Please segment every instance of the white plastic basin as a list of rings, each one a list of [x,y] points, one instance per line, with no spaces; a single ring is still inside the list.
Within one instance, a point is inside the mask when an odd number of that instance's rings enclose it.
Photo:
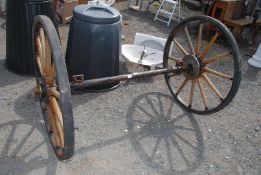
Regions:
[[[122,54],[125,58],[127,61],[138,64],[151,67],[154,67],[163,63],[163,52],[153,49],[149,47],[146,47],[146,52],[142,60],[140,61],[141,56],[144,49],[144,46],[136,45],[122,45]]]

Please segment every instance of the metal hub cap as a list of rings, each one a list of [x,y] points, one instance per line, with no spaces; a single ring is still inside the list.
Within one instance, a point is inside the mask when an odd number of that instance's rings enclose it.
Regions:
[[[200,64],[198,60],[195,56],[191,55],[187,55],[185,56],[184,56],[182,60],[185,65],[185,66],[187,69],[187,71],[184,71],[183,74],[186,78],[192,80],[190,79],[194,79],[199,76],[200,70]]]

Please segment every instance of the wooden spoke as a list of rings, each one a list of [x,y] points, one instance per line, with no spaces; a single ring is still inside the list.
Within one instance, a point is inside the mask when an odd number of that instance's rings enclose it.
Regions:
[[[48,72],[49,75],[47,79],[47,83],[49,86],[53,86],[54,85],[55,77],[56,79],[56,74],[54,65],[52,65],[49,70],[49,74]]]
[[[57,89],[56,87],[50,87],[48,90],[50,95],[55,97],[55,98],[59,100],[60,96],[60,94]]]
[[[50,70],[50,75],[51,77],[55,77],[56,73],[54,64],[53,66],[52,64]]]
[[[46,48],[45,46],[46,50],[46,54],[45,52],[46,59],[44,60],[46,61],[45,66],[45,74],[46,72],[47,76],[50,76],[51,62],[51,52],[50,48],[49,43],[46,38],[46,43],[45,41],[46,45]]]
[[[189,101],[189,107],[193,106],[192,105],[193,98],[195,89],[196,81],[194,78],[192,81],[190,94]]]
[[[40,74],[43,75],[42,64],[39,56],[37,56],[36,59],[39,70]]]
[[[218,32],[215,33],[215,34],[211,39],[204,51],[200,54],[200,58],[203,59],[204,59],[208,52],[212,47],[218,37],[220,33]]]
[[[55,121],[53,115],[52,111],[51,109],[51,114],[48,116],[51,118],[49,118],[51,121],[52,128],[52,132],[53,132],[51,136],[51,139],[53,143],[56,147],[61,147],[62,145],[59,137],[58,134],[56,127]]]
[[[202,98],[205,108],[206,109],[208,109],[208,101],[205,91],[203,83],[202,83],[200,78],[197,78],[197,82],[199,86],[200,90],[200,91]]]
[[[187,51],[186,51],[180,43],[175,39],[173,40],[174,42],[178,47],[184,55],[188,55]]]
[[[60,124],[63,129],[63,123],[62,114],[60,110],[60,108],[57,101],[55,97],[51,96],[49,100],[50,101],[50,105],[54,116]]]
[[[39,36],[36,37],[37,51],[38,55],[42,63],[42,56],[43,58],[42,52],[42,48],[41,41]]]
[[[44,72],[43,71],[42,56],[42,48],[40,38],[38,35],[36,38],[37,51],[38,55],[36,57],[39,70],[41,74],[42,76]]]
[[[203,73],[202,76],[202,77],[206,82],[208,85],[212,90],[220,99],[221,100],[223,100],[223,98],[220,93],[211,81],[207,76],[207,75]]]
[[[42,54],[42,68],[44,72],[46,68],[45,69],[46,65],[46,52],[45,54],[46,47],[46,42],[45,44],[46,40],[44,32],[44,29],[42,28],[40,28],[39,31],[40,40],[41,44]],[[45,71],[44,73],[46,73]]]
[[[190,37],[189,32],[186,25],[185,27],[184,27],[184,28],[188,42],[189,42],[190,52],[192,55],[195,55],[195,51]]]
[[[188,79],[185,79],[182,83],[178,90],[177,89],[176,95],[178,95],[184,87],[188,81]]]
[[[196,54],[199,54],[200,52],[200,51],[202,44],[202,39],[203,25],[201,22],[199,25],[199,28],[197,40],[196,50]]]
[[[50,100],[50,104],[53,115],[51,116],[54,118],[54,122],[56,130],[57,133],[59,138],[62,149],[64,146],[64,142],[63,127],[63,123],[62,114],[60,110],[59,106],[56,99],[54,99],[56,98],[51,96],[49,100]]]
[[[204,64],[210,64],[224,59],[229,57],[231,55],[232,51],[228,51],[230,52],[223,53],[215,56],[213,56],[208,59],[203,61]]]
[[[61,147],[62,149],[64,146],[64,137],[63,133],[64,135],[63,129],[59,122],[55,122],[56,127],[58,136],[60,141]]]
[[[222,73],[206,67],[204,67],[203,70],[204,71],[207,73],[220,77],[228,80],[233,80],[233,77]]]

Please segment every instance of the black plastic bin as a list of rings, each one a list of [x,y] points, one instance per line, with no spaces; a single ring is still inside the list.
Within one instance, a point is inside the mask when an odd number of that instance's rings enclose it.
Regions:
[[[6,34],[6,64],[9,69],[14,72],[20,74],[32,75],[34,73],[32,53],[32,28],[34,17],[37,15],[45,15],[49,17],[56,25],[55,18],[55,13],[54,15],[52,0],[7,0],[7,11]]]
[[[71,23],[67,47],[66,60],[67,67],[70,80],[71,80],[73,75],[78,75],[83,74],[85,79],[86,80],[117,75],[119,74],[119,57],[121,53],[121,32],[120,13],[115,9],[111,7],[107,7],[98,5],[80,5],[75,7],[74,11],[74,15]],[[90,90],[95,90],[108,89],[116,85],[114,83],[109,85],[103,85],[87,88]]]

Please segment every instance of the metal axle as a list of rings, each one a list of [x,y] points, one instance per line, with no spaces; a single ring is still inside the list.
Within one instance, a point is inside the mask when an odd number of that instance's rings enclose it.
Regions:
[[[156,70],[141,72],[128,74],[120,75],[115,76],[111,77],[100,78],[88,80],[84,80],[80,82],[72,82],[71,84],[71,88],[74,89],[85,88],[89,87],[94,86],[105,84],[110,84],[116,82],[123,81],[136,78],[147,77],[154,76],[167,73],[172,73],[172,76],[180,74],[186,69],[183,68],[179,68],[167,67],[169,68],[165,68]]]

